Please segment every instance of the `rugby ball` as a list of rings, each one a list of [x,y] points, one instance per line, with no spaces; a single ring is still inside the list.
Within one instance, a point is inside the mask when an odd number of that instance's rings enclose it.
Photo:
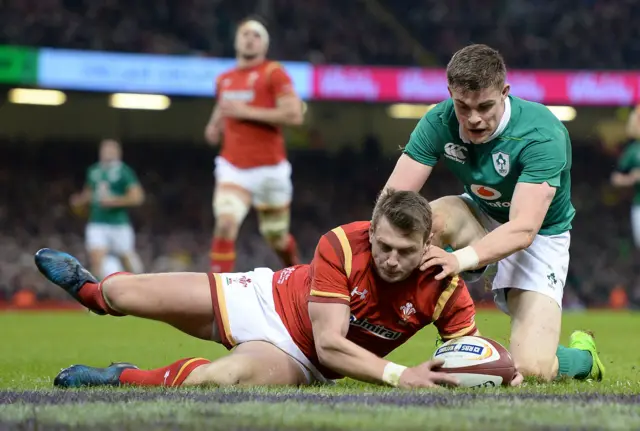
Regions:
[[[438,348],[433,355],[433,359],[440,359],[445,361],[443,365],[434,368],[433,371],[449,373],[455,376],[460,381],[460,387],[487,387],[508,386],[516,374],[516,369],[510,353],[499,343],[486,337],[476,336],[466,336],[449,340]]]

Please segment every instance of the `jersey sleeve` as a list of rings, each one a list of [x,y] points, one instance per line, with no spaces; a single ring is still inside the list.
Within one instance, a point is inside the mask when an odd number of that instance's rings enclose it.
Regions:
[[[295,94],[294,86],[290,77],[281,65],[277,63],[272,63],[268,72],[269,74],[269,81],[271,90],[273,94],[276,99],[283,96]]]
[[[438,149],[437,141],[440,139],[433,122],[436,118],[432,118],[435,114],[431,115],[431,110],[418,123],[411,134],[409,141],[402,152],[414,160],[422,164],[430,166],[435,166],[441,156],[441,152]]]
[[[446,286],[439,297],[435,307],[433,316],[434,324],[437,328],[440,335],[443,340],[451,339],[475,333],[476,329],[475,318],[475,306],[464,281],[458,276],[449,279],[445,279]]]
[[[523,149],[520,155],[521,171],[518,182],[540,184],[546,182],[553,187],[560,187],[560,177],[568,162],[568,159],[566,138],[558,136],[545,141],[532,143]]]
[[[618,162],[617,166],[617,170],[622,173],[628,173],[635,168],[640,166],[636,163],[638,150],[637,146],[638,144],[634,143],[627,148],[623,153]]]
[[[341,303],[349,305],[350,301],[350,296],[347,273],[345,270],[345,255],[342,244],[336,234],[332,231],[321,237],[315,252],[314,257],[310,265],[310,275],[311,281],[310,292],[308,298],[308,302],[326,302]]]

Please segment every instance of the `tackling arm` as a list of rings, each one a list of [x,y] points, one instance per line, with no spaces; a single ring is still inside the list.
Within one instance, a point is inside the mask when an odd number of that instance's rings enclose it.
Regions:
[[[546,182],[538,184],[520,182],[516,186],[511,203],[509,221],[490,232],[476,243],[453,253],[458,259],[460,263],[460,272],[494,263],[510,255],[531,245],[541,226],[557,190]]]
[[[395,167],[384,188],[384,189],[391,188],[397,190],[406,190],[419,192],[429,177],[434,167],[423,164],[413,159],[406,154],[402,154],[398,160]]]
[[[381,358],[345,338],[349,328],[350,308],[347,304],[335,303],[309,302],[309,311],[318,359],[323,365],[345,376],[362,381],[381,384],[386,383],[394,386],[398,385],[400,375],[404,368]]]

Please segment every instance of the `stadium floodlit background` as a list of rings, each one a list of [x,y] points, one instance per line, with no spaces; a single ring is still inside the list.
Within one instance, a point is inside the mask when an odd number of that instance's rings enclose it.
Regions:
[[[232,65],[235,22],[254,11],[265,16],[271,33],[270,58],[282,61],[307,105],[304,125],[286,130],[295,186],[292,229],[299,241],[303,259],[308,262],[320,234],[340,223],[368,217],[376,193],[381,189],[418,118],[433,104],[448,97],[443,69],[453,51],[471,42],[485,42],[501,51],[507,62],[513,94],[550,105],[567,124],[574,145],[573,198],[577,211],[572,238],[570,275],[565,292],[565,308],[609,306],[613,294],[615,306],[640,306],[640,267],[629,229],[630,190],[613,189],[608,179],[627,140],[623,127],[631,109],[640,98],[640,29],[630,24],[640,17],[640,6],[631,1],[421,1],[384,2],[316,0],[156,1],[152,8],[137,2],[114,0],[7,0],[1,5],[0,80],[2,84],[0,182],[0,303],[5,307],[33,306],[33,300],[65,300],[65,294],[44,282],[32,264],[32,254],[41,246],[61,247],[85,259],[83,244],[85,214],[74,214],[68,204],[69,195],[81,188],[87,167],[97,159],[97,144],[102,137],[119,137],[124,145],[124,158],[138,173],[148,196],[144,206],[133,211],[138,247],[148,271],[206,270],[212,221],[211,205],[213,158],[218,150],[206,145],[202,133],[213,104],[213,79]],[[260,237],[252,214],[243,227],[239,241],[238,271],[280,263]],[[423,190],[430,199],[460,191],[460,185],[440,168]],[[115,93],[149,93],[156,98],[132,100],[140,109],[120,109]],[[56,92],[26,93],[16,88],[52,89]]]
[[[609,177],[629,140],[624,127],[640,97],[640,3],[633,0],[159,0],[0,0],[0,336],[0,429],[65,429],[82,425],[100,429],[324,429],[493,429],[640,429],[640,349],[634,329],[640,327],[640,314],[629,309],[640,307],[640,252],[634,247],[630,225],[632,190],[612,188]],[[70,392],[52,390],[52,379],[60,369],[76,362],[104,366],[110,361],[130,361],[144,368],[156,368],[186,356],[218,357],[227,351],[213,343],[192,339],[165,325],[132,318],[99,317],[78,311],[51,311],[63,307],[78,307],[62,290],[45,281],[33,265],[33,253],[44,246],[67,250],[87,263],[83,236],[87,214],[72,211],[68,197],[81,189],[87,167],[97,160],[100,139],[113,136],[123,142],[125,160],[137,173],[147,195],[145,203],[132,211],[137,245],[147,271],[208,271],[212,227],[213,160],[218,150],[207,145],[202,134],[212,109],[215,76],[234,66],[233,40],[236,22],[254,12],[266,19],[271,38],[269,57],[282,62],[307,106],[303,126],[286,128],[286,140],[293,171],[292,233],[297,237],[303,262],[309,262],[319,236],[340,224],[366,218],[418,119],[434,104],[448,97],[444,68],[453,52],[470,43],[487,43],[505,55],[513,94],[546,104],[567,125],[573,141],[572,197],[577,213],[573,226],[569,275],[565,289],[562,343],[574,328],[594,329],[609,374],[603,382],[557,382],[491,390],[408,393],[346,380],[330,388],[202,391],[180,388],[176,391],[106,390]],[[253,212],[242,227],[237,248],[237,271],[263,266],[278,268],[280,261],[259,235]],[[435,333],[430,326],[389,357],[411,367],[431,357]],[[507,345],[509,337],[508,316],[483,308],[476,319],[483,334]],[[440,165],[423,190],[428,199],[461,192],[461,185]],[[478,305],[492,307],[492,301],[480,284],[471,290]]]

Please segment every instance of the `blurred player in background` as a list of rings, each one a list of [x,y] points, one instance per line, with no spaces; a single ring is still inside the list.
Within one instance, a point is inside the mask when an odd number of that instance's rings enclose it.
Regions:
[[[611,180],[612,184],[617,187],[634,187],[634,196],[631,211],[631,222],[634,241],[636,247],[640,249],[640,108],[636,107],[631,114],[628,120],[627,127],[627,134],[629,138],[634,140],[627,147],[618,161],[618,165],[616,171],[612,173]]]
[[[72,195],[70,201],[73,208],[89,205],[89,220],[85,232],[85,241],[92,271],[98,278],[106,277],[110,272],[106,271],[105,261],[108,255],[118,257],[122,266],[126,271],[138,273],[143,271],[141,261],[135,250],[135,234],[128,213],[129,208],[141,205],[144,200],[144,193],[135,173],[129,166],[122,161],[122,151],[119,141],[106,139],[101,142],[99,149],[99,161],[88,169],[84,188],[80,193]],[[113,262],[109,262],[109,266],[113,267]]]
[[[237,56],[237,67],[219,76],[216,82],[217,104],[205,129],[205,138],[212,145],[218,145],[223,134],[225,143],[215,161],[215,173],[216,183],[213,199],[213,210],[215,225],[211,249],[211,271],[216,272],[233,272],[235,261],[235,243],[240,227],[253,204],[258,214],[260,232],[279,256],[286,267],[298,263],[296,242],[290,232],[290,204],[292,197],[291,166],[287,159],[281,125],[300,125],[303,120],[303,104],[295,92],[290,78],[279,63],[266,60],[269,41],[269,35],[264,25],[255,19],[247,19],[241,22],[237,30],[235,45]]]
[[[388,190],[377,201],[371,220],[340,226],[320,237],[312,263],[274,272],[264,267],[245,273],[204,274],[184,273],[136,275],[116,274],[99,283],[70,255],[49,249],[40,250],[34,259],[43,274],[97,314],[118,316],[129,315],[163,321],[195,337],[215,341],[232,350],[231,354],[212,362],[202,358],[186,358],[158,370],[140,370],[130,364],[113,364],[105,369],[77,365],[64,370],[55,378],[54,385],[65,387],[112,385],[182,386],[205,384],[304,385],[316,382],[323,383],[346,376],[362,381],[408,388],[434,386],[439,383],[457,383],[452,376],[431,370],[442,361],[428,361],[410,368],[382,359],[431,322],[445,339],[477,334],[474,305],[464,282],[458,275],[435,281],[437,270],[419,271],[421,260],[429,244],[432,223],[430,207],[426,199],[417,193]],[[512,384],[520,384],[523,376],[516,376]]]
[[[386,186],[397,189],[419,191],[430,176],[435,165],[441,158],[463,184],[465,193],[459,196],[446,196],[431,203],[434,213],[434,245],[429,248],[423,268],[437,267],[442,269],[436,277],[441,278],[489,266],[493,273],[492,289],[497,307],[511,317],[510,350],[518,370],[526,376],[536,376],[548,381],[561,376],[599,380],[603,379],[604,367],[598,356],[593,335],[584,331],[574,331],[568,347],[559,346],[563,291],[569,265],[570,228],[575,212],[571,202],[571,177],[572,151],[568,130],[545,106],[509,95],[510,87],[506,81],[506,68],[501,54],[485,45],[470,45],[455,53],[447,66],[447,77],[451,98],[438,104],[419,121]],[[435,245],[449,246],[456,251],[449,253]]]

